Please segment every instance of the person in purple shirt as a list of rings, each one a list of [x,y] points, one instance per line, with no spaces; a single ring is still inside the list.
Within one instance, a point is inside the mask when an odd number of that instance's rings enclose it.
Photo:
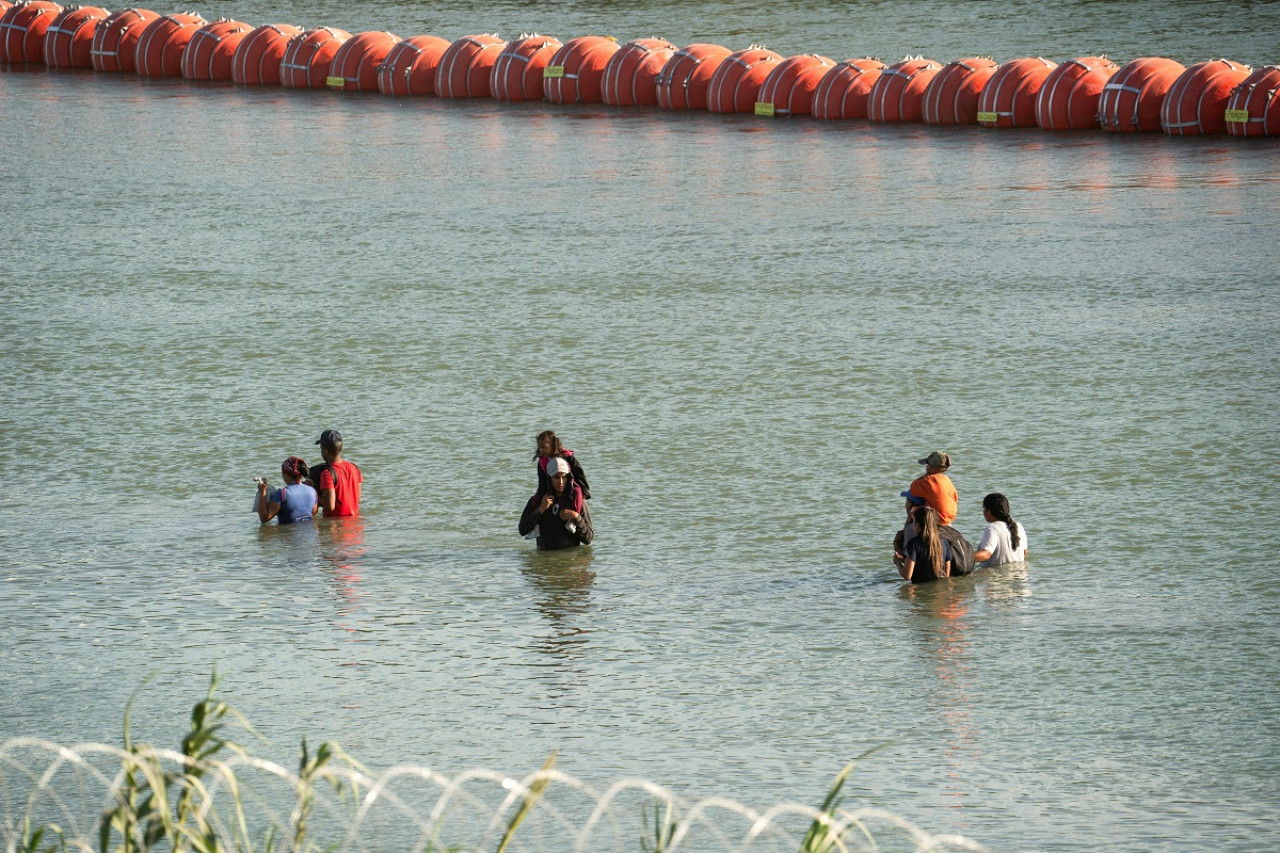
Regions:
[[[260,521],[265,524],[276,518],[281,525],[311,520],[317,511],[318,495],[315,488],[301,481],[309,476],[309,469],[303,459],[291,456],[282,463],[281,470],[285,485],[278,489],[270,490],[265,480],[259,479],[257,485],[258,493],[255,505]]]

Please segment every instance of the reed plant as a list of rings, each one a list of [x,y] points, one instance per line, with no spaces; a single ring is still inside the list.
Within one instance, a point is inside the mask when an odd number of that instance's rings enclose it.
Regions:
[[[96,777],[109,786],[107,807],[93,806],[96,853],[318,853],[322,851],[382,849],[364,818],[375,803],[383,802],[412,815],[415,810],[330,741],[312,751],[303,738],[296,772],[253,757],[227,734],[233,724],[254,735],[252,727],[229,705],[215,697],[218,680],[214,672],[205,696],[191,710],[189,728],[176,752],[133,741],[131,731],[132,697],[125,709],[123,750],[100,747],[121,762],[113,779],[111,768]],[[505,778],[502,783],[511,793],[496,811],[490,829],[496,832],[498,816],[511,811],[496,849],[487,831],[481,845],[448,843],[438,836],[444,825],[445,805],[457,799],[460,783],[436,776],[446,792],[430,820],[416,823],[420,841],[412,849],[428,853],[508,853],[537,839],[517,843],[518,832],[539,807],[552,781],[580,784],[554,770],[557,755],[553,751],[539,771],[520,783]],[[836,776],[818,809],[795,806],[810,822],[797,853],[831,853],[883,849],[861,820],[876,810],[844,811],[844,789],[857,763],[880,746],[851,761]],[[696,843],[689,833],[696,823],[706,826],[701,803],[682,816],[675,800],[653,784],[640,783],[653,799],[640,805],[639,853],[670,853]],[[58,823],[33,821],[36,794],[32,794],[19,832],[4,842],[4,826],[0,823],[0,853],[94,853],[90,840],[77,837],[76,819],[67,812],[73,830],[68,834]],[[235,772],[247,768],[265,772],[291,786],[284,799],[266,804],[252,787],[242,789]],[[328,811],[317,829],[316,818],[320,787],[331,789],[342,808]],[[267,805],[265,833],[254,827],[249,812]],[[918,849],[943,849],[925,834],[911,832]],[[747,843],[771,822],[751,813],[753,829]],[[589,826],[606,805],[598,799]],[[966,839],[945,839],[975,849]]]

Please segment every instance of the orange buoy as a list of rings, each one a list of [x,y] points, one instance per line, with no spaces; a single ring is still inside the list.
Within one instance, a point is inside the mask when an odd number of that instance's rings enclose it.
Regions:
[[[498,56],[490,72],[490,93],[496,100],[513,102],[517,101],[542,100],[544,96],[543,70],[563,45],[557,38],[533,34],[523,34],[521,37],[507,44]]]
[[[108,10],[94,6],[71,6],[64,9],[51,23],[45,33],[43,59],[46,66],[53,68],[91,67],[91,53],[96,27],[109,16]]]
[[[107,72],[114,71],[131,72],[135,70],[136,44],[146,26],[158,18],[159,14],[151,10],[130,8],[116,11],[96,27],[90,57],[94,70]]]
[[[435,92],[440,98],[491,97],[490,80],[493,66],[507,43],[495,34],[477,34],[465,36],[453,42],[440,58],[436,71]]]
[[[707,95],[707,110],[718,113],[732,113],[737,112],[754,113],[761,87],[771,72],[784,59],[778,54],[759,45],[732,53],[721,62],[711,79]]]
[[[1119,69],[1103,87],[1098,105],[1098,123],[1106,131],[1114,132],[1161,131],[1160,114],[1162,104],[1168,90],[1185,69],[1182,64],[1170,59],[1155,57],[1146,57],[1133,60]]]
[[[366,31],[357,34],[342,44],[332,59],[327,84],[329,88],[346,91],[373,91],[377,89],[377,70],[391,50],[400,40],[396,34],[383,31]]]
[[[671,110],[705,110],[710,81],[718,67],[732,53],[727,47],[708,43],[693,43],[675,52],[655,79],[655,91],[658,106]]]
[[[789,116],[794,115],[811,115],[815,91],[819,83],[836,64],[832,59],[816,54],[803,54],[788,57],[773,68],[763,82],[754,108],[757,115]]]
[[[239,45],[253,28],[245,23],[229,19],[220,19],[202,27],[193,34],[182,56],[181,69],[183,78],[195,80],[232,80],[232,62]]]
[[[236,83],[244,85],[279,85],[281,81],[280,67],[287,44],[292,37],[302,32],[300,27],[284,24],[268,24],[257,27],[241,39],[234,52],[231,65],[231,79]]]
[[[333,57],[326,83],[329,88],[341,91],[378,91],[377,77],[378,69],[390,51],[401,40],[398,36],[386,31],[366,31],[357,34],[342,44]]]
[[[1280,66],[1270,65],[1256,70],[1236,86],[1230,94],[1224,114],[1227,131],[1233,136],[1280,136]]]
[[[325,88],[332,60],[341,45],[351,38],[351,33],[337,28],[321,27],[307,30],[291,37],[285,48],[280,67],[280,83],[287,88]]]
[[[555,53],[543,71],[543,89],[545,98],[553,103],[600,103],[604,69],[610,59],[620,48],[615,39],[599,36],[581,36],[569,40]]]
[[[0,63],[43,63],[44,43],[46,32],[63,10],[59,4],[43,0],[20,0],[0,15]]]
[[[673,44],[661,38],[641,38],[626,43],[610,57],[604,69],[601,87],[601,99],[604,104],[616,106],[657,105],[657,86],[656,79],[678,48]]]
[[[1027,57],[1003,63],[984,87],[979,99],[977,122],[984,127],[1008,128],[1036,126],[1036,101],[1045,80],[1057,64],[1049,60],[1038,57]]]
[[[922,119],[925,123],[937,125],[968,125],[977,123],[978,103],[983,89],[999,68],[999,64],[989,57],[972,57],[954,61],[945,66],[933,77],[925,91],[922,104]]]
[[[1088,56],[1075,58],[1061,64],[1052,70],[1044,82],[1037,98],[1036,121],[1043,130],[1056,131],[1093,129],[1099,126],[1098,107],[1103,88],[1119,69],[1115,63],[1103,56]]]
[[[1192,135],[1225,133],[1227,129],[1225,114],[1226,105],[1233,90],[1250,75],[1251,69],[1247,66],[1224,59],[1200,62],[1189,67],[1174,82],[1168,91],[1161,108],[1161,125],[1167,135]]]
[[[923,95],[932,79],[940,72],[942,65],[934,60],[918,56],[906,58],[887,67],[875,82],[868,98],[868,119],[879,122],[912,122],[921,120],[923,112]]]
[[[208,22],[196,12],[168,14],[149,23],[139,38],[135,53],[135,71],[142,76],[179,76],[181,72],[181,60],[186,47],[195,33]]]
[[[820,119],[851,119],[867,117],[867,103],[870,92],[881,73],[886,67],[884,63],[868,57],[841,61],[827,71],[815,89],[811,115]]]
[[[402,40],[392,48],[378,70],[378,89],[383,95],[414,96],[430,95],[435,93],[435,80],[438,63],[450,44],[448,40],[432,35],[419,35]]]
[[[0,0],[0,16],[10,8],[11,8],[12,4],[9,0]]]

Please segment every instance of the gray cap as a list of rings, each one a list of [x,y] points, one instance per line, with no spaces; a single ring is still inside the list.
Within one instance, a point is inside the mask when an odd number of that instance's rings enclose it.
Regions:
[[[925,458],[918,460],[919,464],[937,467],[946,470],[952,465],[951,460],[948,454],[944,452],[934,451]]]

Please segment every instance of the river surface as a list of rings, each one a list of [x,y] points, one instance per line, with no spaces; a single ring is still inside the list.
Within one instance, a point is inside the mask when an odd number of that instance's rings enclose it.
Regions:
[[[299,741],[335,740],[373,769],[414,762],[451,774],[482,766],[522,776],[558,749],[557,767],[596,786],[638,775],[692,799],[721,795],[761,809],[786,801],[816,804],[843,764],[874,746],[849,783],[850,803],[887,808],[932,833],[960,833],[996,850],[1252,851],[1272,846],[1280,795],[1280,596],[1271,498],[1280,461],[1280,149],[1275,141],[833,123],[597,107],[407,100],[36,69],[0,71],[0,465],[0,735],[117,743],[131,693],[135,737],[174,745],[215,667],[226,697],[269,739],[254,750],[291,765]],[[1274,62],[1280,11],[1274,3],[682,3],[401,3],[219,5],[204,16],[459,37],[468,33],[647,36],[881,59],[1107,55]],[[953,455],[962,532],[977,541],[984,493],[1005,492],[1031,540],[1032,560],[947,583],[904,586],[888,549],[917,459],[938,448]],[[338,427],[367,480],[358,524],[261,528],[250,510],[255,474],[276,480],[284,456],[318,459],[313,442],[323,428]],[[514,528],[534,484],[533,436],[555,428],[590,474],[597,543],[578,554],[539,554]]]

